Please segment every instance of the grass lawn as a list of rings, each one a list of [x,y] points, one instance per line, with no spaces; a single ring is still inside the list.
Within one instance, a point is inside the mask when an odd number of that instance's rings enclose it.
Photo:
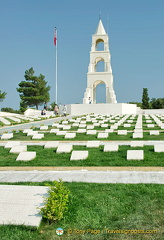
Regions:
[[[147,140],[156,140],[161,141],[159,140],[164,140],[164,131],[161,131],[159,135],[150,135],[149,132],[144,132],[143,134],[143,138],[132,138],[132,132],[128,132],[127,135],[118,135],[117,132],[109,133],[108,138],[100,139],[97,138],[98,133],[97,133],[94,135],[88,135],[85,133],[76,133],[76,137],[72,139],[65,139],[65,137],[63,136],[59,136],[54,133],[45,132],[44,134],[44,138],[43,138],[40,140],[47,141],[61,141],[65,140],[74,141],[80,141],[99,140],[104,140],[115,141],[113,140],[120,141]],[[27,136],[27,134],[25,133],[20,132],[12,134],[14,135],[12,139],[10,140],[29,141],[33,141],[31,136]],[[149,130],[151,130],[150,128]],[[70,132],[69,130],[68,132]]]
[[[21,120],[21,122],[19,123],[7,117],[4,117],[4,119],[8,120],[11,124],[12,125],[17,125],[25,123],[30,123],[31,121],[27,119],[17,118]],[[43,120],[51,119],[54,118],[54,119],[58,117],[59,116],[53,116],[49,118],[44,118],[40,116],[40,119],[34,119],[33,123]],[[9,126],[7,125],[6,125],[2,122],[0,120],[0,127],[5,126]]]
[[[39,240],[51,240],[55,239],[70,240],[84,240],[82,239],[91,240],[95,239],[98,240],[118,239],[129,240],[144,240],[153,239],[164,240],[164,228],[163,230],[164,215],[163,198],[164,186],[156,184],[106,184],[84,183],[77,183],[74,182],[65,184],[69,189],[71,193],[69,207],[65,215],[64,219],[57,223],[49,224],[44,220],[42,222],[39,229],[35,229],[22,226],[0,226],[0,235],[2,240],[22,240],[26,239]],[[154,233],[111,233],[110,230],[141,230],[146,232],[148,230],[155,230]],[[64,234],[61,236],[57,236],[55,231],[59,227],[64,228]],[[45,185],[45,183],[26,183],[26,185]]]
[[[124,124],[126,123],[121,124],[119,127],[118,125],[118,130],[123,130],[134,131],[135,128],[135,124],[131,124],[131,127],[124,127]],[[109,125],[107,126],[109,127],[101,127],[101,123],[100,126],[94,126],[94,130],[101,131],[105,131],[105,129],[109,129],[115,124],[108,123],[104,123]],[[151,127],[147,127],[147,124],[143,124],[142,126],[143,130],[161,130],[161,128],[159,126],[155,124],[155,126],[150,128]],[[70,126],[72,127],[68,130],[65,131],[76,131],[80,128],[82,127],[76,126]],[[50,130],[55,128],[55,129],[58,127],[53,127],[49,125],[48,128],[49,132]],[[36,128],[35,128],[32,130],[39,131],[40,131],[40,128],[38,127]],[[86,123],[86,126],[93,125],[92,123],[90,124]],[[59,129],[62,130],[63,130],[61,126]]]
[[[0,147],[0,166],[160,166],[164,166],[164,153],[158,153],[154,152],[154,147],[152,146],[137,147],[123,146],[119,146],[119,152],[103,152],[103,145],[98,148],[87,148],[84,146],[73,146],[73,150],[89,150],[89,156],[86,160],[70,161],[71,153],[67,153],[59,154],[56,153],[56,149],[53,148],[49,149],[44,149],[43,146],[28,146],[28,151],[36,151],[36,157],[34,160],[26,162],[22,161],[16,161],[18,154],[9,153],[9,149],[5,149],[2,147]],[[140,161],[136,160],[126,160],[127,150],[133,150],[142,149],[144,150],[144,160]]]
[[[6,121],[7,119],[11,124],[12,125],[16,125],[24,123],[28,123],[31,121],[29,120],[21,119],[17,119],[21,121],[20,123],[13,120],[9,118],[5,117]]]

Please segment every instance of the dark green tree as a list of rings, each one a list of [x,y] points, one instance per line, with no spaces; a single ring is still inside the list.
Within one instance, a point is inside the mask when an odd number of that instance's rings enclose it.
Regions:
[[[138,108],[139,107],[142,108],[142,103],[140,102],[129,102],[129,104],[136,104]]]
[[[159,98],[155,99],[157,98],[152,98],[150,102],[151,108],[154,109],[163,109],[164,107],[164,98]]]
[[[1,89],[0,91],[0,101],[3,101],[5,98],[7,93],[5,92],[1,92]]]
[[[164,98],[159,98],[159,99],[161,106],[162,110],[164,107]]]
[[[26,81],[21,81],[19,84],[19,88],[17,88],[17,90],[20,94],[20,97],[23,105],[32,107],[35,106],[37,110],[38,108],[38,106],[43,104],[47,104],[48,101],[49,103],[50,97],[49,93],[50,87],[51,86],[47,86],[47,82],[45,80],[45,76],[41,74],[38,76],[34,76],[34,72],[35,73],[32,67],[30,69],[25,71],[25,76],[24,74],[25,80]]]
[[[16,113],[16,110],[13,109],[9,107],[8,107],[1,108],[1,111],[4,112]]]
[[[147,88],[143,88],[142,102],[142,108],[145,109],[149,109],[149,103],[148,90]]]
[[[23,113],[27,110],[27,105],[22,99],[20,102],[20,112]]]

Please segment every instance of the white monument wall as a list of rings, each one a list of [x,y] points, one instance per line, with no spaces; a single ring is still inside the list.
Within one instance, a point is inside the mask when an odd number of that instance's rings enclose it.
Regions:
[[[118,103],[113,103],[109,104],[105,103],[107,104],[73,104],[67,105],[67,113],[73,115],[82,115],[94,113],[95,114],[136,114],[137,110],[136,104]]]

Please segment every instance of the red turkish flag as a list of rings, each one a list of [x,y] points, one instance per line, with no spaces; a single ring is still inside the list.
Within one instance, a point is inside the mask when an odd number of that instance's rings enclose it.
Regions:
[[[57,41],[57,30],[55,26],[54,40],[54,44],[56,47]]]

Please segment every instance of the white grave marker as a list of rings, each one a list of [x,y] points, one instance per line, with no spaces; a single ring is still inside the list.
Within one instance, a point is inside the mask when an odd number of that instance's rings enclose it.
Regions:
[[[88,151],[72,151],[71,157],[70,160],[85,160],[88,156]]]
[[[144,158],[144,151],[142,150],[127,150],[127,160],[143,160]]]

